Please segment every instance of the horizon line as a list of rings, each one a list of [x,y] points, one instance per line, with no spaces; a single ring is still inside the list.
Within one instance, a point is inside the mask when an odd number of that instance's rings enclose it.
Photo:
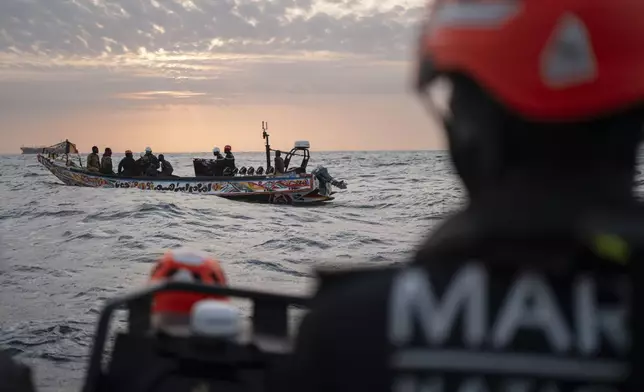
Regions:
[[[434,149],[398,149],[386,150],[382,149],[350,150],[315,150],[309,149],[309,151],[313,153],[346,152],[425,152],[448,151],[446,148],[436,148]],[[204,153],[211,154],[213,151],[163,151],[156,153],[169,154],[187,154],[191,153],[198,154]],[[265,150],[240,150],[233,153],[265,153]],[[38,155],[36,154],[26,154],[15,152],[17,153],[0,153],[1,156],[16,155]],[[286,154],[290,149],[278,150]],[[86,154],[90,152],[79,151],[80,154]],[[124,152],[112,152],[116,154],[124,154]],[[134,149],[132,153],[136,153]]]

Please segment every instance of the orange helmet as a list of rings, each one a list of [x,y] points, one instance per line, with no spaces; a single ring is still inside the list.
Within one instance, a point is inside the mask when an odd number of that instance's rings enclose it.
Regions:
[[[157,282],[167,279],[178,281],[189,281],[217,285],[227,285],[227,279],[219,262],[203,252],[183,249],[168,251],[156,264],[151,272],[150,282]],[[206,299],[216,299],[227,301],[227,297],[185,292],[164,292],[156,295],[153,301],[152,313],[172,313],[184,315],[189,315],[193,305],[197,302]]]
[[[644,99],[644,24],[637,16],[644,15],[644,0],[607,1],[603,0],[490,0],[470,1],[436,0],[430,6],[430,13],[421,33],[417,85],[418,90],[424,90],[434,78],[443,74],[458,73],[468,75],[506,107],[525,118],[547,121],[564,121],[590,118],[619,111],[636,105]]]

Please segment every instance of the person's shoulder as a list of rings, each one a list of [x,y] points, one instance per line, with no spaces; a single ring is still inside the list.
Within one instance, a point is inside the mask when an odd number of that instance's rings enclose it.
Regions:
[[[399,266],[359,268],[350,270],[336,269],[317,269],[318,289],[311,301],[309,311],[300,323],[293,352],[288,390],[305,390],[312,391],[335,390],[355,390],[350,386],[361,384],[369,390],[383,390],[377,386],[386,385],[386,365],[387,349],[386,340],[389,294],[392,283],[400,270]]]
[[[316,272],[318,284],[316,292],[312,300],[312,308],[321,315],[326,315],[330,316],[335,313],[353,313],[357,306],[363,309],[380,306],[382,302],[386,301],[391,283],[396,275],[404,267],[399,264],[381,267],[354,266],[351,270],[341,267],[331,267],[319,268]]]
[[[9,353],[4,351],[0,351],[0,379],[2,380],[2,384],[0,384],[0,391],[9,391],[32,392],[35,390],[33,382],[31,369],[25,365],[13,360],[13,359]]]

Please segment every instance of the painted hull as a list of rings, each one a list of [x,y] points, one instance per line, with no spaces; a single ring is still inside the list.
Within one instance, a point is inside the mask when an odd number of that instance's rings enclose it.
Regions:
[[[151,191],[189,193],[215,196],[242,201],[277,204],[309,205],[321,203],[335,199],[329,194],[320,193],[319,180],[311,174],[272,176],[205,177],[143,177],[131,178],[88,172],[79,168],[66,166],[64,162],[56,161],[39,154],[38,161],[54,175],[66,185],[86,187],[131,189]]]
[[[38,154],[42,152],[45,147],[43,146],[41,147],[21,147],[22,154]]]

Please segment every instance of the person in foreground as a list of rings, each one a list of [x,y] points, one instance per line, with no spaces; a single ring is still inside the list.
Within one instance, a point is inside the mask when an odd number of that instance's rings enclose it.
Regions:
[[[228,282],[227,277],[219,261],[207,254],[193,249],[182,248],[166,252],[157,262],[151,271],[149,283],[156,283],[167,280],[175,281],[194,282],[206,284],[227,286]],[[159,294],[155,297],[152,310],[152,325],[156,331],[164,332],[173,335],[184,336],[189,333],[190,321],[190,313],[194,305],[201,300],[212,299],[228,302],[228,298],[194,293],[171,292]]]
[[[644,1],[610,2],[595,0],[457,2],[436,0],[421,31],[416,87],[429,112],[445,129],[452,161],[467,192],[468,204],[439,226],[417,251],[409,264],[379,269],[332,274],[320,272],[321,281],[310,312],[302,322],[285,389],[296,391],[503,392],[607,392],[642,391],[642,311],[632,311],[642,285],[644,214],[634,195],[634,170],[644,122],[644,24],[632,15],[644,15]]]
[[[32,377],[32,370],[27,366],[13,359],[9,351],[0,351],[0,381],[0,392],[35,392],[35,389]]]
[[[199,308],[216,306],[218,310],[224,309],[227,315],[239,313],[226,296],[186,291],[173,290],[154,293],[149,310],[150,322],[143,331],[136,331],[136,325],[141,319],[128,324],[127,333],[116,334],[108,365],[104,367],[105,372],[99,380],[88,377],[83,387],[85,392],[112,391],[126,392],[143,391],[153,392],[186,391],[208,390],[208,384],[218,382],[220,378],[228,380],[231,371],[229,367],[224,367],[224,376],[218,377],[222,370],[213,360],[230,360],[227,353],[207,346],[211,337],[204,339],[207,328],[221,333],[213,340],[217,343],[232,342],[236,330],[221,331],[222,319],[209,311],[205,323],[197,323]],[[149,276],[148,287],[171,281],[216,286],[227,286],[228,281],[221,263],[206,253],[191,249],[181,248],[168,251],[155,263]],[[237,317],[227,318],[227,326],[236,326]],[[210,389],[224,392],[233,389]],[[147,318],[142,312],[135,316]],[[189,353],[197,351],[196,357]]]

